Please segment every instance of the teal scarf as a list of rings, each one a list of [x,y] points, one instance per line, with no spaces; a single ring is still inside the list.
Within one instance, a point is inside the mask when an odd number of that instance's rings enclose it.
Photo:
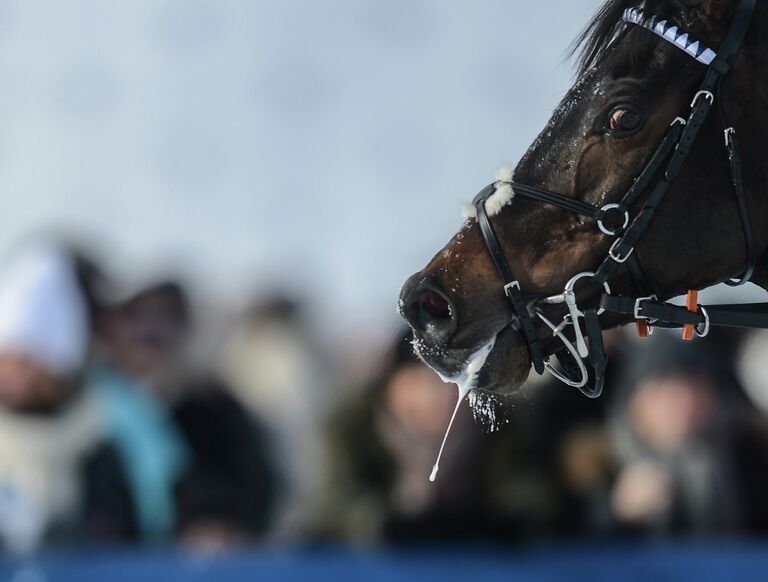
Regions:
[[[112,368],[104,365],[95,365],[89,372],[88,383],[103,409],[106,423],[106,436],[115,447],[123,465],[136,512],[137,525],[142,539],[149,541],[162,541],[172,535],[176,520],[174,494],[174,487],[188,465],[189,455],[184,438],[175,424],[165,404],[147,387]]]

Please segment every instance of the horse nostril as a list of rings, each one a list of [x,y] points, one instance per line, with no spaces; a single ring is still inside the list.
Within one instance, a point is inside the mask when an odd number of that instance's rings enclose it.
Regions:
[[[451,309],[448,300],[434,291],[426,291],[419,297],[419,302],[423,310],[435,318],[451,318]]]
[[[450,299],[440,292],[428,287],[421,281],[417,281],[413,284],[406,283],[402,293],[402,314],[415,331],[438,342],[447,342],[457,326],[455,308]]]

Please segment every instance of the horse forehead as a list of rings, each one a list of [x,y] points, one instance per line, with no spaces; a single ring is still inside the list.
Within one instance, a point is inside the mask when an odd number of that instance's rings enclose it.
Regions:
[[[518,165],[517,171],[523,179],[536,180],[541,172],[546,172],[551,165],[564,156],[578,157],[577,151],[583,143],[584,127],[593,125],[590,113],[594,103],[606,93],[609,81],[592,70],[584,74],[567,93],[553,113],[546,126],[530,146]]]
[[[610,81],[607,75],[599,71],[597,67],[593,67],[582,75],[574,84],[557,107],[549,123],[556,123],[580,107],[588,107],[596,100],[601,98],[606,94]]]

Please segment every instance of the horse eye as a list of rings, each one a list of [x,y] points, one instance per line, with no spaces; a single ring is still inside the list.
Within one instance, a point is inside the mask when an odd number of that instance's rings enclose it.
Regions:
[[[630,132],[638,130],[642,124],[642,117],[637,111],[623,107],[617,107],[611,111],[608,120],[608,129],[617,132]]]

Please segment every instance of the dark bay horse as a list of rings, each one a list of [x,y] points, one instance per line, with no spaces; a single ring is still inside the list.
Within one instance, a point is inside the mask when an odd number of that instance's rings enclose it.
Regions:
[[[416,349],[425,362],[447,378],[459,378],[471,362],[474,372],[473,387],[513,392],[526,380],[532,365],[541,373],[550,356],[568,346],[573,360],[600,350],[583,340],[590,325],[598,331],[643,317],[644,305],[680,324],[693,322],[665,307],[668,298],[740,277],[768,289],[768,74],[768,3],[757,0],[608,0],[579,38],[580,56],[577,80],[514,171],[505,172],[476,199],[476,212],[424,269],[410,277],[401,291],[400,310],[413,329]],[[569,302],[568,286],[578,274],[587,274],[578,299]],[[694,304],[696,331],[709,330],[709,316]],[[733,165],[735,146],[725,129],[738,134],[740,164]],[[597,302],[610,291],[615,301],[612,310]],[[632,305],[620,297],[639,298]],[[610,224],[606,215],[618,208]]]

